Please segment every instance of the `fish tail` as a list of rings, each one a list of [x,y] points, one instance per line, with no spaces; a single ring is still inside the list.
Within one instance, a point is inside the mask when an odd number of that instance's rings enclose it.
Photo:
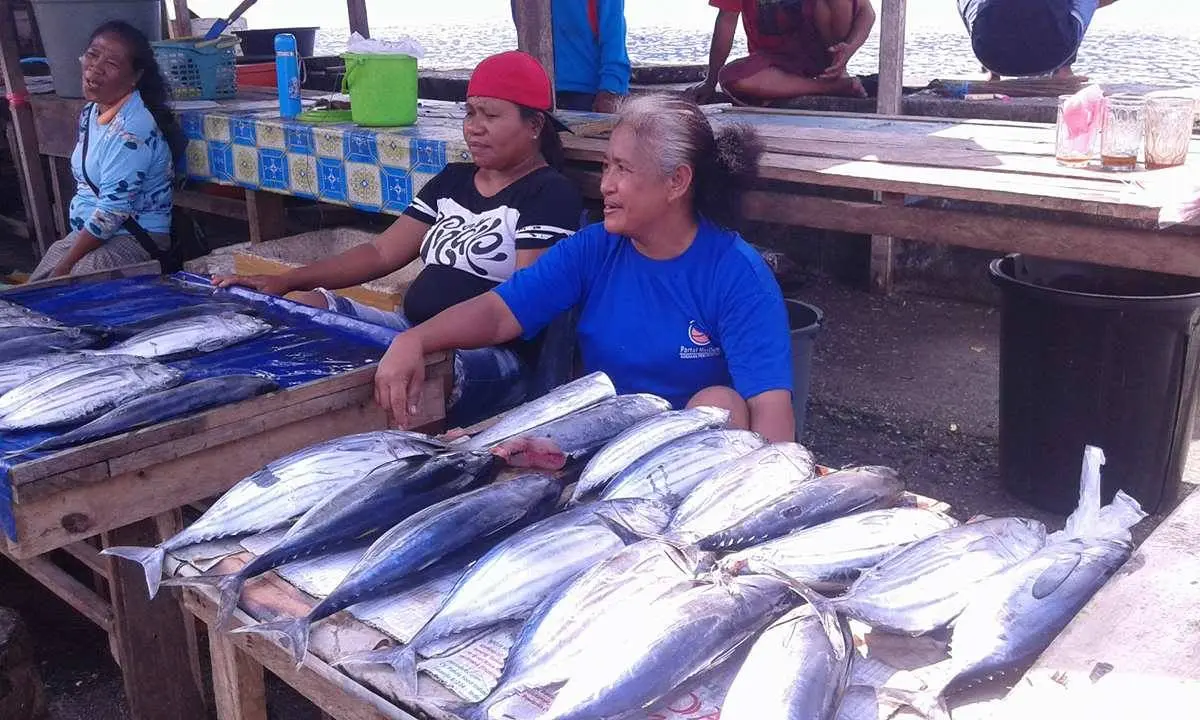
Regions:
[[[394,646],[386,648],[347,655],[337,659],[331,664],[336,667],[352,664],[379,664],[390,665],[395,671],[401,684],[400,690],[405,693],[405,697],[415,697],[417,685],[416,653],[411,644],[403,646]]]
[[[233,615],[237,608],[238,600],[246,578],[237,573],[222,575],[203,575],[188,577],[179,577],[169,578],[163,581],[162,585],[173,586],[207,588],[215,588],[219,594],[217,621],[216,627],[223,630],[229,628]]]
[[[876,689],[876,696],[880,704],[887,703],[900,707],[909,707],[928,720],[951,720],[951,716],[941,693],[930,689],[917,691],[883,686]]]
[[[155,598],[162,582],[163,565],[166,551],[159,547],[113,546],[102,550],[100,554],[122,558],[136,562],[143,566],[149,597]]]
[[[241,627],[235,629],[230,632],[241,634],[258,634],[279,636],[287,647],[292,651],[293,657],[298,667],[302,665],[308,651],[310,622],[307,616],[299,618],[291,618]]]

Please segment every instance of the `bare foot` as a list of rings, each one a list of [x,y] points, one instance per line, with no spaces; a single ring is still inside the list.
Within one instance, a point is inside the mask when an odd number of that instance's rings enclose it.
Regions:
[[[1052,73],[1052,77],[1056,79],[1069,80],[1076,80],[1082,82],[1086,82],[1090,79],[1086,76],[1078,75],[1074,74],[1070,66],[1066,66],[1057,70]]]
[[[828,94],[863,99],[867,98],[868,94],[859,77],[849,75],[838,79],[835,87]]]

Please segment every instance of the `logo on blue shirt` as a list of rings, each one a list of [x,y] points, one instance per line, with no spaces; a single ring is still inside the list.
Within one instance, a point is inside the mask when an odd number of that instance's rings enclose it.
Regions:
[[[688,340],[691,345],[681,345],[679,355],[680,359],[699,359],[717,357],[721,355],[721,349],[714,345],[710,336],[696,321],[691,321],[688,326]]]

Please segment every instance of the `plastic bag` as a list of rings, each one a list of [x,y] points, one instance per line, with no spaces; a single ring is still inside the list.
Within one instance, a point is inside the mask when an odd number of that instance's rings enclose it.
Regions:
[[[1099,85],[1092,84],[1079,91],[1065,101],[1063,107],[1063,123],[1067,128],[1069,138],[1088,136],[1099,130],[1105,106],[1105,98],[1103,90]]]
[[[381,40],[364,38],[358,33],[354,31],[347,44],[347,52],[358,54],[404,54],[421,60],[425,54],[425,50],[418,40],[407,37],[401,37],[395,40]]]
[[[1160,230],[1177,224],[1192,223],[1200,223],[1200,176],[1194,184],[1184,186],[1170,191],[1163,201],[1158,220]]]
[[[1049,536],[1047,543],[1075,539],[1102,539],[1128,543],[1132,541],[1130,529],[1147,516],[1136,500],[1122,491],[1118,491],[1112,503],[1101,507],[1101,467],[1106,461],[1103,449],[1090,445],[1085,447],[1081,472],[1080,499],[1075,511],[1069,516],[1063,530]]]

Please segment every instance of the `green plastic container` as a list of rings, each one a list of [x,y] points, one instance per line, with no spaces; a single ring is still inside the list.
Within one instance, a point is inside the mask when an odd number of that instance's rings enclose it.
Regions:
[[[343,92],[350,94],[352,119],[356,125],[374,127],[395,127],[413,125],[417,119],[417,89],[418,85],[417,62],[415,58],[401,54],[360,54],[348,53],[343,55],[346,65],[346,72],[343,78]]]

